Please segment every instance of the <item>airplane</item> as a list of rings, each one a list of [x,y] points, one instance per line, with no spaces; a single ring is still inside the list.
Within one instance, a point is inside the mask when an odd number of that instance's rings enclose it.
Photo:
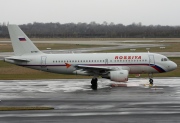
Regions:
[[[92,89],[96,90],[98,86],[98,77],[109,79],[115,82],[127,82],[129,74],[149,74],[149,82],[152,86],[153,82],[153,73],[162,73],[171,71],[177,69],[177,64],[170,60],[165,56],[160,54],[147,52],[135,53],[81,53],[73,54],[75,53],[69,54],[47,54],[42,52],[38,49],[21,29],[16,25],[8,25],[8,29],[14,52],[14,56],[9,57],[5,57],[4,61],[9,63],[16,64],[16,65],[30,68],[43,71],[56,73],[61,74],[72,74],[79,75],[92,76],[91,85]]]

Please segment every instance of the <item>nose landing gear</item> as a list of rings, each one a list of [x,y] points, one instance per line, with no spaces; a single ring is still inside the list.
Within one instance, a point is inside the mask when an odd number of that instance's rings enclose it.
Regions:
[[[152,85],[153,85],[153,78],[152,80],[153,76],[153,73],[149,73],[148,76],[149,74],[149,84]]]
[[[149,84],[152,85],[153,85],[153,79],[151,77],[149,80]]]

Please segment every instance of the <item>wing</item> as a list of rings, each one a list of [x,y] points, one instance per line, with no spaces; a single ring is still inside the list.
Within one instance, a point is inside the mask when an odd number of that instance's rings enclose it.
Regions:
[[[110,66],[112,67],[107,66],[109,67],[105,66],[97,66],[83,65],[75,65],[74,68],[75,66],[76,70],[80,70],[85,72],[88,73],[101,75],[105,75],[109,73],[110,71],[114,71],[127,70],[129,71],[130,70],[129,67],[123,66],[117,66],[119,67],[115,66],[117,67]]]
[[[81,65],[77,65],[74,67],[78,70],[85,71],[83,72],[94,74],[103,75],[108,73],[109,71],[114,70],[113,68],[102,66],[95,66]]]
[[[81,69],[85,69],[89,70],[87,69],[92,70],[110,70],[108,71],[112,70],[112,68],[99,66],[93,66],[81,65],[77,65],[74,67]]]

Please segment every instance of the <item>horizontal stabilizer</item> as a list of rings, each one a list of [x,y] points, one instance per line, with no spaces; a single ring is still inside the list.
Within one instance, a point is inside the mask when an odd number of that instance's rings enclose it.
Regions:
[[[4,61],[11,60],[23,62],[30,62],[30,60],[23,58],[17,58],[9,57],[4,59],[6,60]]]

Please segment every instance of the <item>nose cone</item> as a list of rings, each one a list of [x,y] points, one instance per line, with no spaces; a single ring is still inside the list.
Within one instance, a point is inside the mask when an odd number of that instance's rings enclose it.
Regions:
[[[175,70],[177,68],[177,64],[175,62],[173,66],[174,68]]]
[[[171,61],[168,67],[169,69],[169,71],[175,70],[177,68],[177,64],[176,63]]]

